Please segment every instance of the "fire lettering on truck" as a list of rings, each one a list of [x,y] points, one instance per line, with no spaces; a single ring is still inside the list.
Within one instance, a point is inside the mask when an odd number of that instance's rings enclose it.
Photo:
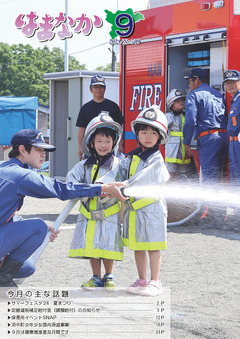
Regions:
[[[131,104],[130,111],[134,111],[135,110],[135,106],[138,105],[138,106],[137,110],[140,111],[144,109],[153,105],[158,105],[161,110],[161,107],[162,99],[160,99],[160,96],[162,92],[162,84],[160,83],[156,83],[154,84],[139,85],[135,85],[133,86],[132,95],[132,99]]]

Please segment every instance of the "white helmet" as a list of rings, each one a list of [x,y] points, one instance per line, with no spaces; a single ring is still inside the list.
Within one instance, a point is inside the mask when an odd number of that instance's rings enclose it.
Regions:
[[[158,129],[159,133],[162,137],[161,144],[165,144],[167,141],[168,136],[167,138],[168,125],[167,120],[164,113],[161,111],[157,105],[153,105],[150,107],[145,109],[141,112],[138,115],[136,119],[131,122],[131,127],[133,132],[135,133],[135,125],[139,123],[140,124],[145,124],[153,127]]]
[[[105,128],[103,127],[109,128],[114,130],[116,134],[116,141],[114,145],[113,150],[117,147],[120,141],[122,134],[122,129],[121,125],[113,120],[106,112],[102,112],[96,117],[91,120],[87,126],[85,132],[84,137],[82,141],[82,150],[85,155],[89,156],[93,153],[90,152],[90,147],[89,149],[91,135],[99,128]]]
[[[171,109],[171,108],[175,100],[182,98],[184,99],[186,98],[184,94],[180,91],[178,89],[175,89],[171,90],[171,91],[167,97],[166,102],[167,100],[167,107],[170,111]]]

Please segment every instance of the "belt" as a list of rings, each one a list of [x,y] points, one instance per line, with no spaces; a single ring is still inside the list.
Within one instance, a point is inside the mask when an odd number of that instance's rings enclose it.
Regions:
[[[92,220],[101,220],[117,213],[120,211],[121,207],[120,203],[116,203],[116,204],[111,206],[104,210],[100,210],[88,211],[82,203],[80,206],[80,210],[79,208],[80,213],[84,215],[87,219]]]
[[[210,130],[204,131],[199,134],[197,138],[197,140],[203,136],[210,134],[217,133],[225,133],[227,132],[226,129],[212,129]]]
[[[143,198],[132,202],[129,200],[125,201],[125,206],[131,211],[135,211],[142,208],[147,206],[157,201],[157,199],[153,198]]]
[[[230,141],[238,141],[238,136],[231,136],[229,137]]]

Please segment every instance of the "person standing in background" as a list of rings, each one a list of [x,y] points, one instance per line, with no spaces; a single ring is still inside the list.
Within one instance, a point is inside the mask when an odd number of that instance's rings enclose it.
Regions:
[[[78,136],[78,155],[81,160],[84,156],[82,149],[82,141],[84,136],[85,130],[90,121],[101,113],[105,113],[109,115],[113,120],[121,125],[125,124],[124,123],[124,119],[120,110],[119,106],[114,102],[104,97],[106,86],[105,79],[100,75],[96,75],[91,78],[90,89],[93,96],[92,100],[84,104],[81,108],[77,119],[76,126],[79,127]],[[123,152],[123,146],[121,140],[119,147],[119,153]]]
[[[224,73],[224,81],[226,92],[230,94],[232,98],[231,105],[228,118],[227,131],[229,138],[230,143],[229,144],[229,159],[230,179],[232,184],[240,185],[240,73],[236,70],[229,70]]]
[[[167,108],[169,112],[166,113],[166,116],[168,124],[168,140],[165,146],[165,160],[166,166],[169,172],[171,180],[180,180],[181,176],[186,175],[187,171],[187,165],[191,162],[191,158],[185,158],[185,148],[183,144],[183,135],[182,131],[185,120],[185,95],[180,91],[174,88],[167,97]]]
[[[207,82],[207,74],[205,70],[201,68],[193,68],[185,78],[187,78],[189,82],[190,92],[186,98],[185,121],[183,129],[184,143],[186,151],[186,155],[190,157],[192,155],[190,149],[190,143],[193,136],[197,141],[197,146],[202,174],[203,184],[214,184],[218,183],[221,176],[222,170],[227,160],[228,144],[228,136],[226,132],[227,118],[223,96],[215,89],[209,86]],[[209,216],[208,209],[208,205],[201,218]]]

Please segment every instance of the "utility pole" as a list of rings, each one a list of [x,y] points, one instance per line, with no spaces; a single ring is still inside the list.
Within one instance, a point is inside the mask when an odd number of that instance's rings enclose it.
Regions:
[[[111,69],[114,73],[116,70],[116,54],[114,50],[114,45],[112,45],[112,65]]]
[[[112,56],[112,64],[111,68],[112,72],[115,72],[116,70],[116,58],[117,60],[116,56],[116,52],[114,50],[114,45],[112,45],[112,52],[111,50]],[[118,10],[118,0],[117,1],[117,12]]]
[[[64,71],[67,72],[68,70],[68,40],[66,37],[65,42],[65,51],[64,66]],[[68,0],[65,0],[65,9],[66,21],[66,25],[68,25]]]

